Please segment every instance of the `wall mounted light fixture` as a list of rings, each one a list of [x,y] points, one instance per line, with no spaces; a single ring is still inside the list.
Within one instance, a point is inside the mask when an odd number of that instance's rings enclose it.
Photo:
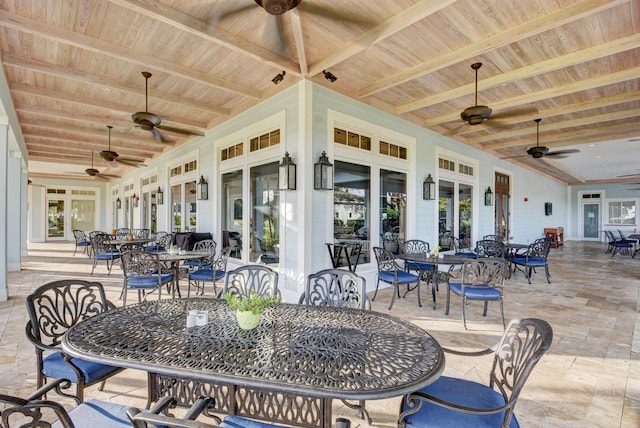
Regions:
[[[319,190],[333,190],[333,165],[330,163],[325,151],[323,151],[317,163],[314,164],[314,189]]]
[[[292,160],[288,152],[285,152],[284,156],[280,165],[279,166],[279,190],[296,190],[296,164]]]
[[[139,198],[134,192],[133,199],[133,207],[136,208],[139,206]]]
[[[337,79],[337,77],[330,72],[325,70],[321,71],[324,75],[325,79],[326,79],[332,83],[336,81]]]
[[[278,84],[283,81],[285,74],[286,76],[286,72],[283,70],[282,72],[278,74],[273,78],[272,77],[272,81],[274,84]]]
[[[197,199],[200,200],[207,200],[208,198],[208,184],[206,180],[202,175],[201,176],[196,186],[197,187],[196,192],[197,190]]]
[[[485,192],[484,195],[484,202],[485,206],[489,206],[493,205],[493,193],[490,186],[489,186]]]
[[[121,209],[122,207],[122,202],[120,198],[118,197],[116,200],[116,207],[117,209]]]
[[[429,173],[427,177],[423,183],[423,199],[426,200],[434,200],[435,198],[435,183],[430,173]]]
[[[163,205],[164,200],[163,199],[163,192],[161,188],[159,186],[156,192],[156,203],[159,205]]]

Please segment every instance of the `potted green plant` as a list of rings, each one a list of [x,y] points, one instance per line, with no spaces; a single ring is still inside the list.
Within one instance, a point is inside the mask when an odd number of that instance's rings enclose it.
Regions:
[[[229,293],[225,293],[224,297],[230,307],[236,310],[236,318],[241,329],[248,330],[255,328],[259,323],[261,314],[263,310],[273,305],[281,302],[281,296],[261,296],[257,291],[252,291],[249,296],[241,296]]]

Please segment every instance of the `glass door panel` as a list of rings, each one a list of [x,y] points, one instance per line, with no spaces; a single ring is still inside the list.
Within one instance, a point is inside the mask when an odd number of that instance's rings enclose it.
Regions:
[[[250,191],[252,203],[250,232],[252,235],[250,241],[250,261],[268,264],[277,264],[279,260],[279,207],[278,174],[278,162],[276,162],[250,168]]]
[[[196,208],[197,210],[196,195],[196,182],[194,181],[184,183],[185,193],[184,197],[185,201],[185,210],[188,214],[188,222],[184,224],[183,231],[196,231],[197,225],[197,215]]]
[[[473,193],[473,186],[465,184],[459,184],[458,197],[459,216],[458,221],[458,239],[459,237],[461,247],[467,248],[471,246],[470,243],[472,235],[472,223],[473,201],[472,197]]]
[[[231,246],[232,250],[229,257],[241,259],[242,247],[243,215],[243,201],[242,197],[243,179],[243,175],[242,171],[236,171],[234,172],[226,173],[222,175],[222,216],[221,220],[223,239],[223,247]]]
[[[600,205],[596,203],[584,203],[583,206],[583,237],[587,239],[599,239],[599,234],[600,214],[599,216]]]
[[[454,183],[446,180],[439,180],[439,245],[442,250],[454,249],[451,243],[451,237],[453,232],[455,211],[454,187]]]
[[[71,203],[72,207],[71,220],[71,230],[80,230],[88,232],[95,230],[95,200],[72,200]]]
[[[47,238],[54,240],[58,239],[59,240],[65,239],[65,220],[64,218],[65,200],[54,200],[50,199],[48,202],[47,223],[48,221],[47,234]]]

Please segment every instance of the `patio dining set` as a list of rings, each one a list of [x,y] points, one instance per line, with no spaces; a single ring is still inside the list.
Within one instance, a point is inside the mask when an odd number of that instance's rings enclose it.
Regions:
[[[227,271],[226,263],[218,264],[216,258],[229,256],[228,247],[216,254],[215,245],[204,250],[197,245],[181,254],[198,252],[199,256],[174,263],[168,271],[161,262],[158,244],[148,241],[143,248],[120,250],[126,280],[120,308],[107,299],[101,283],[75,279],[55,281],[38,287],[27,299],[27,338],[36,347],[38,391],[24,398],[1,395],[3,426],[10,427],[14,417],[45,418],[42,408],[50,408],[61,427],[79,426],[272,427],[288,426],[348,428],[350,419],[332,417],[332,401],[340,400],[368,423],[373,423],[366,407],[366,401],[402,396],[397,426],[454,426],[481,423],[490,426],[514,426],[514,406],[530,372],[550,346],[554,335],[550,324],[538,318],[514,319],[507,323],[497,346],[480,351],[464,352],[444,347],[429,333],[413,323],[382,312],[372,311],[364,278],[352,270],[334,267],[309,274],[297,303],[277,303],[264,311],[256,328],[248,330],[239,327],[234,309],[222,297],[279,296],[278,272],[263,264],[249,264]],[[420,291],[410,280],[438,282],[438,265],[459,266],[446,272],[448,288],[469,298],[500,287],[511,272],[513,257],[480,254],[479,247],[463,254],[439,257],[417,242],[405,242],[405,257],[399,258],[380,246],[372,248],[379,266],[378,280],[394,285],[391,306],[402,285]],[[144,409],[95,400],[84,401],[84,388],[98,383],[103,390],[106,380],[131,368],[147,372],[148,402]],[[472,356],[492,354],[494,360],[487,384],[443,375],[447,353]],[[160,290],[182,269],[187,269],[190,284],[203,280],[222,281],[222,288],[207,297],[199,285],[195,296],[162,298]],[[152,276],[158,289],[158,299],[148,300],[141,294],[138,303],[126,304],[126,288]],[[74,399],[76,406],[69,410],[43,394],[51,392]],[[192,312],[206,314],[204,323],[188,324]],[[145,260],[149,263],[133,273],[129,263]],[[176,406],[186,409],[178,418],[170,409]],[[193,273],[206,270],[211,274],[200,278]],[[75,314],[70,319],[59,314]]]

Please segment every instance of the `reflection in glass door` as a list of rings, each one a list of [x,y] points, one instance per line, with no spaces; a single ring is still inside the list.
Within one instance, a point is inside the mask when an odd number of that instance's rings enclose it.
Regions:
[[[585,203],[582,205],[583,219],[583,238],[590,239],[599,240],[599,229],[600,217],[599,213],[600,207],[599,203]]]
[[[65,223],[64,214],[65,200],[48,199],[48,208],[47,219],[48,223],[47,230],[47,238],[51,240],[61,240],[65,239]]]
[[[72,208],[71,219],[71,230],[80,230],[88,232],[95,230],[95,216],[96,218],[95,209],[95,200],[84,200],[72,199],[71,204]]]

